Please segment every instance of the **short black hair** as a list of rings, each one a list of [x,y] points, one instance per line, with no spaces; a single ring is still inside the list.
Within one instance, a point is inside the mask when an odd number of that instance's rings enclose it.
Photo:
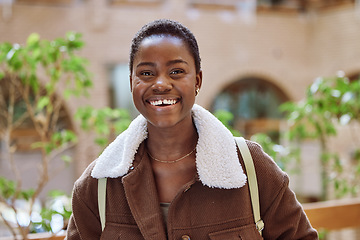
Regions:
[[[135,56],[139,49],[140,45],[145,38],[156,35],[168,35],[179,38],[187,44],[188,48],[194,59],[195,63],[196,72],[199,73],[201,68],[201,62],[198,45],[195,37],[191,31],[186,27],[179,22],[167,19],[160,19],[151,22],[143,26],[137,33],[133,38],[131,47],[130,54],[129,68],[131,73],[133,69],[133,63]]]

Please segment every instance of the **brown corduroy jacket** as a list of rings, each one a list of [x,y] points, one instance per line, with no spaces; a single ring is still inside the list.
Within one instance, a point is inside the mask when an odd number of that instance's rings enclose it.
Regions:
[[[97,179],[90,176],[95,163],[91,164],[75,184],[73,195],[73,214],[70,221],[67,234],[67,240],[94,240],[102,239],[106,240],[115,239],[138,240],[143,239],[150,240],[175,240],[182,239],[203,240],[208,239],[217,240],[247,239],[252,240],[259,239],[304,239],[309,240],[318,239],[316,231],[312,228],[301,206],[297,201],[294,194],[288,187],[289,180],[287,175],[281,171],[269,156],[263,152],[260,146],[255,143],[247,141],[251,153],[254,160],[258,181],[261,215],[265,225],[262,238],[255,227],[247,182],[242,188],[224,189],[206,186],[197,178],[187,184],[178,194],[169,206],[167,227],[165,225],[161,211],[151,166],[143,144],[140,145],[129,173],[122,177],[108,178],[106,204],[106,226],[103,232],[100,225],[97,197]],[[244,167],[242,158],[238,151],[240,164]]]
[[[145,149],[144,141],[147,137],[147,120],[141,115],[134,119],[126,131],[120,134],[104,151],[95,162],[91,164],[75,184],[73,194],[73,214],[70,220],[67,236],[68,240],[122,239],[129,240],[175,240],[182,239],[203,240],[262,239],[255,226],[246,176],[244,172],[244,165],[231,132],[215,117],[205,109],[195,104],[192,109],[192,116],[199,136],[196,149],[196,160],[197,176],[182,189],[172,201],[168,210],[168,222],[164,224],[151,164]],[[297,201],[293,192],[288,188],[289,178],[261,148],[255,143],[247,141],[253,159],[257,175],[260,204],[260,213],[265,225],[263,232],[264,239],[303,239],[312,240],[318,238],[315,230],[311,227],[301,206]],[[106,200],[106,224],[102,233],[97,200],[97,179],[108,177]]]

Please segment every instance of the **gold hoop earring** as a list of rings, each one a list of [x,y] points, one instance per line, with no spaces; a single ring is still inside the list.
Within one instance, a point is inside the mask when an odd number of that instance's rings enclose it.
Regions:
[[[200,89],[198,88],[196,88],[195,92],[195,96],[197,96],[199,92]]]

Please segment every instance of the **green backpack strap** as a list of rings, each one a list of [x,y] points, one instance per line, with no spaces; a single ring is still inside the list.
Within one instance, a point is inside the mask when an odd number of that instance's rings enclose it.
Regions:
[[[264,223],[260,216],[260,207],[259,202],[258,187],[255,168],[251,154],[244,138],[240,137],[235,137],[236,142],[239,148],[241,154],[243,158],[247,174],[249,186],[251,200],[254,218],[257,230],[259,231],[260,235],[262,235],[262,231],[264,228]]]
[[[102,178],[98,179],[98,207],[100,219],[102,230],[103,231],[105,227],[106,217],[106,190],[107,178]]]

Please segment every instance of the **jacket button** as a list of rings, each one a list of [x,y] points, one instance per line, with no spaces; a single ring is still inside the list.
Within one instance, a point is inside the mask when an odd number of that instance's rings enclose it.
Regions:
[[[189,236],[187,235],[183,235],[181,238],[181,240],[191,240]]]

